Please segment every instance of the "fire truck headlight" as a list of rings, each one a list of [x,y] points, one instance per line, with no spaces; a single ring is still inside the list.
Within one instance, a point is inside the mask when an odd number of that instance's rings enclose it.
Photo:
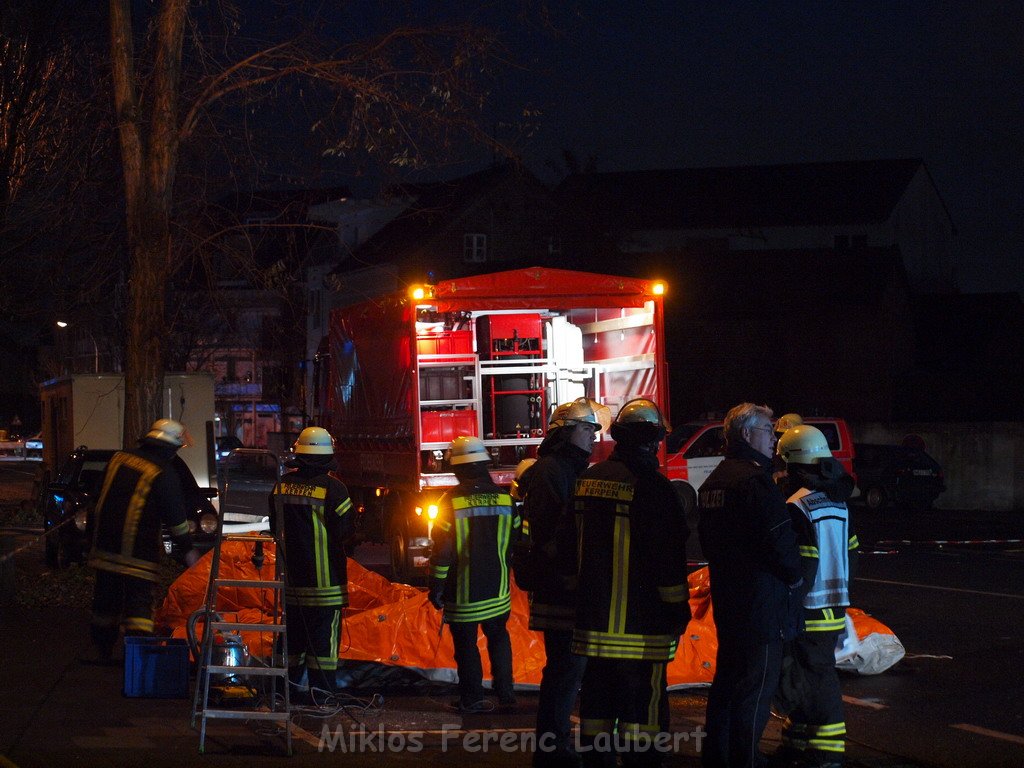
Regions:
[[[87,526],[87,513],[85,509],[80,509],[75,512],[74,520],[74,524],[77,530],[81,531],[85,531]]]
[[[217,519],[215,515],[208,513],[202,515],[199,522],[199,526],[204,533],[208,534],[215,533],[217,526]]]
[[[436,504],[430,504],[427,509],[427,514],[429,519],[432,520],[436,518],[438,514],[438,508]]]

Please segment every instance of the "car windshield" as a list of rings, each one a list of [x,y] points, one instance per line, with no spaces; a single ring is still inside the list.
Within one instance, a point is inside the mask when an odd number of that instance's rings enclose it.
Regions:
[[[103,461],[87,461],[83,463],[81,472],[79,476],[79,485],[82,490],[97,496],[102,488],[103,479],[106,471],[107,462]]]
[[[834,451],[842,449],[838,428],[835,423],[825,422],[819,422],[809,421],[808,423],[818,429],[825,437],[830,450]]]
[[[687,423],[673,429],[666,441],[666,446],[669,453],[674,453],[681,449],[690,439],[694,435],[706,425],[698,423]]]

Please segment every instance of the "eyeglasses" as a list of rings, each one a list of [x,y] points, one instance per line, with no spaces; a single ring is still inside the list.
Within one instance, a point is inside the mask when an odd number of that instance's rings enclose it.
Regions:
[[[751,427],[748,429],[759,431],[769,432],[774,434],[774,430],[772,426],[763,426],[759,427]]]

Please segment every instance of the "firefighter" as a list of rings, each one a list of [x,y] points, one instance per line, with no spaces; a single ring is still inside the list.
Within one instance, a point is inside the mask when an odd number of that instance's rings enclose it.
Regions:
[[[701,757],[704,766],[763,766],[766,759],[757,746],[768,720],[771,701],[777,687],[782,664],[784,642],[793,639],[801,625],[800,604],[803,583],[801,563],[793,527],[780,489],[773,483],[770,474],[775,441],[770,408],[745,402],[731,409],[725,419],[726,457],[702,484],[699,495],[699,532],[703,551],[709,563],[711,594],[719,646],[714,677],[707,701],[706,734]]]
[[[781,438],[782,434],[790,428],[803,425],[803,419],[801,415],[796,413],[787,413],[780,417],[776,422],[773,428],[777,438]]]
[[[779,441],[778,453],[788,464],[788,477],[784,490],[800,548],[805,580],[810,586],[803,600],[805,630],[788,646],[780,688],[780,707],[790,715],[782,736],[783,752],[801,765],[840,766],[844,757],[846,732],[841,691],[835,663],[835,649],[839,634],[845,630],[845,608],[850,605],[851,555],[858,547],[857,537],[851,534],[847,504],[850,483],[840,463],[833,458],[824,434],[813,426],[805,425],[788,429]]]
[[[533,760],[534,766],[571,766],[580,763],[572,744],[570,719],[582,679],[586,658],[572,653],[572,634],[575,618],[575,592],[569,583],[575,564],[574,516],[571,505],[576,479],[587,468],[597,432],[608,425],[608,408],[583,396],[558,407],[551,416],[546,437],[539,447],[537,462],[518,480],[518,492],[523,498],[524,538],[529,532],[528,569],[531,583],[524,585],[515,573],[520,586],[531,590],[529,628],[543,633],[546,659],[540,685],[536,726],[537,746]]]
[[[292,469],[277,483],[270,497],[271,528],[277,536],[283,533],[285,557],[285,603],[286,607],[289,681],[301,690],[299,699],[307,698],[301,688],[303,676],[308,677],[308,699],[316,704],[315,690],[335,694],[340,634],[341,609],[348,604],[346,541],[351,535],[353,527],[352,503],[345,485],[330,473],[335,467],[333,439],[322,427],[306,427],[293,445],[293,456],[286,464]]]
[[[173,465],[179,448],[192,442],[185,426],[175,420],[161,419],[155,421],[136,449],[116,452],[107,467],[95,512],[93,545],[88,562],[96,571],[90,633],[96,656],[85,660],[101,664],[111,663],[119,625],[127,636],[152,634],[154,627],[152,618],[153,586],[158,579],[162,546],[162,526],[166,526],[174,542],[184,554],[183,560],[189,567],[198,560],[198,553],[193,547],[186,518],[185,497],[179,473]]]
[[[783,433],[789,428],[802,425],[803,421],[802,416],[796,413],[787,413],[782,416],[775,422],[774,429],[776,440],[780,439]],[[772,479],[781,487],[785,485],[787,472],[786,462],[777,454],[773,457],[772,470]]]
[[[459,698],[455,706],[463,713],[484,712],[491,706],[483,697],[481,658],[477,646],[478,628],[482,628],[487,641],[494,691],[502,708],[516,704],[513,686],[511,641],[506,626],[511,608],[509,553],[520,524],[511,496],[493,483],[487,468],[491,458],[479,437],[458,436],[450,444],[449,460],[459,484],[441,498],[433,531],[434,551],[430,559],[428,598],[432,605],[443,612],[443,619],[451,630],[458,673]]]
[[[685,548],[688,533],[683,506],[667,479],[659,473],[659,446],[668,431],[657,405],[648,399],[634,399],[623,405],[609,431],[616,444],[610,457],[583,472],[576,484],[574,503],[577,524],[578,596],[572,651],[587,658],[580,696],[581,745],[584,766],[614,766],[619,752],[625,765],[658,765],[669,723],[665,668],[675,655],[679,636],[690,619]]]

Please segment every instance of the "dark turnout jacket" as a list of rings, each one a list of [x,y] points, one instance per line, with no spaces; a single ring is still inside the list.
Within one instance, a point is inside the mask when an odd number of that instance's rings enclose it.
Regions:
[[[171,536],[185,549],[192,547],[186,518],[185,499],[178,473],[173,466],[176,448],[160,442],[146,439],[138,448],[115,453],[108,465],[96,509],[93,546],[88,563],[94,568],[152,581],[158,580],[162,545],[162,526],[166,526]]]
[[[549,434],[538,450],[538,460],[520,479],[520,490],[524,500],[522,509],[524,537],[528,536],[531,565],[536,583],[532,590],[529,625],[532,630],[572,630],[575,616],[575,591],[568,586],[565,574],[575,574],[575,530],[572,500],[576,479],[588,464],[589,454],[565,440],[560,430]]]
[[[296,605],[339,608],[348,605],[347,574],[347,559],[344,544],[353,529],[352,503],[344,484],[321,467],[300,466],[282,477],[270,497],[271,529],[277,532],[278,514],[282,514],[286,557],[286,602]]]
[[[513,505],[511,496],[487,478],[464,480],[441,498],[433,532],[434,551],[430,559],[430,578],[444,582],[445,621],[457,623],[482,622],[507,614],[511,608],[511,585],[509,559],[512,544],[520,529],[520,519]]]
[[[712,473],[699,490],[699,532],[702,548],[709,565],[714,618],[719,637],[727,640],[756,643],[792,639],[802,627],[802,567],[796,538],[784,497],[770,477],[771,460],[744,443],[727,448],[726,458]]]
[[[666,478],[658,472],[656,457],[616,447],[609,459],[585,470],[577,482],[574,503],[577,524],[579,573],[576,618],[572,649],[575,654],[610,659],[665,662],[674,658],[679,636],[690,618],[685,547],[688,533],[683,506]]]

